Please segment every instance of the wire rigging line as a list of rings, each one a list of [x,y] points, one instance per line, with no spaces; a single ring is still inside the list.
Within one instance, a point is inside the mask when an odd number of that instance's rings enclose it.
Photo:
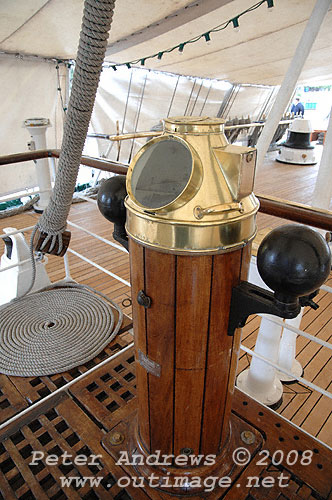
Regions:
[[[140,64],[145,67],[145,62],[150,59],[157,58],[161,60],[164,54],[170,53],[177,49],[181,53],[182,53],[186,45],[195,43],[203,38],[208,44],[211,40],[210,34],[225,30],[229,25],[233,24],[233,28],[238,29],[239,25],[239,19],[250,12],[254,11],[264,4],[267,4],[268,9],[271,9],[274,5],[272,0],[261,0],[257,2],[232,18],[192,38],[178,44],[174,46],[157,52],[153,54],[130,61],[122,63],[109,64],[115,72],[119,66],[126,66],[129,70],[132,65]]]

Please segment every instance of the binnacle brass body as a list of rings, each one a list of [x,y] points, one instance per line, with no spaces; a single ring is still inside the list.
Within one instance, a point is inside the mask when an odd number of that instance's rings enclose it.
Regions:
[[[256,233],[256,214],[259,207],[259,202],[252,192],[253,188],[256,158],[256,150],[252,148],[229,145],[223,131],[224,120],[213,118],[178,117],[164,119],[164,131],[162,135],[147,142],[132,159],[127,175],[127,187],[128,195],[125,202],[127,213],[126,229],[129,236],[141,244],[158,250],[179,254],[207,254],[220,253],[240,248],[253,239]]]

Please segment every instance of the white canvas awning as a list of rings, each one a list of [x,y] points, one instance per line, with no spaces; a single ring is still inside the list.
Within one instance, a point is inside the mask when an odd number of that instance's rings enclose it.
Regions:
[[[145,61],[145,68],[164,72],[164,74],[142,71],[130,72],[123,63],[162,52],[210,31],[254,5],[254,0],[116,0],[106,59],[109,65],[123,65],[115,72],[111,69],[102,74],[91,124],[91,132],[115,133],[118,120],[120,131],[147,130],[168,114],[201,114],[217,116],[227,92],[227,81],[236,84],[262,84],[262,88],[235,85],[230,110],[222,117],[247,116],[258,119],[262,110],[267,110],[273,100],[270,85],[279,85],[283,79],[316,1],[312,0],[274,0],[274,8],[270,13],[266,0],[256,9],[239,18],[239,33],[230,25],[224,30],[210,34],[211,43],[207,43],[204,37],[195,43],[185,45],[181,56],[179,49]],[[57,60],[66,61],[75,59],[82,19],[84,0],[1,0],[0,5],[0,58],[1,70],[0,87],[2,120],[0,126],[0,156],[26,150],[29,135],[21,125],[23,120],[34,116],[50,118],[52,125],[47,131],[47,143],[49,148],[61,146],[63,123],[63,100],[68,81],[64,63],[56,70]],[[329,9],[298,82],[332,83],[332,10]],[[36,184],[33,163],[2,167],[1,172],[1,193],[7,193]],[[142,141],[123,143],[120,154],[114,145],[110,157],[125,161],[133,155]],[[104,154],[110,148],[106,141],[88,139],[85,150],[91,154]]]
[[[146,67],[179,74],[222,79],[235,82],[277,85],[281,83],[316,0],[274,0],[275,7],[270,13],[266,2],[256,10],[240,17],[240,30],[237,34],[231,25],[226,30],[211,34],[211,45],[206,44],[205,38],[194,44],[186,45],[181,56],[177,50],[163,56],[161,60],[155,58],[146,62]],[[106,59],[111,62],[122,63],[163,51],[203,33],[236,16],[254,4],[252,0],[140,0],[117,0]],[[0,3],[0,50],[8,53],[31,54],[43,57],[66,59],[75,58],[82,16],[83,0],[5,0]],[[330,56],[332,44],[332,11],[330,10],[324,22],[301,76],[301,81],[313,80],[322,81],[332,80],[332,60]]]

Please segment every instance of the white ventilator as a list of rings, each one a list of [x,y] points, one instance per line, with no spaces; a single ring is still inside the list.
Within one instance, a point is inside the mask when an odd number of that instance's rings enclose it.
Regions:
[[[249,368],[239,374],[236,381],[236,385],[244,392],[250,395],[262,403],[269,406],[276,407],[282,402],[283,387],[278,377],[277,377],[275,368],[269,365],[265,362],[255,357],[253,357]],[[275,319],[275,317],[270,315],[264,314],[262,318],[255,346],[255,352],[276,363],[278,362],[279,346],[282,327],[268,319]],[[267,290],[268,288],[259,275],[256,263],[256,259],[252,257],[249,270],[249,277],[248,281]]]
[[[311,145],[310,138],[312,130],[312,126],[310,120],[300,118],[296,118],[291,124],[288,130],[288,136],[286,142],[282,143],[280,148],[278,158],[277,156],[276,160],[283,163],[306,165],[305,164],[311,165],[316,163],[315,153],[315,149],[313,145]]]
[[[40,213],[47,207],[50,199],[52,189],[49,162],[48,158],[43,158],[35,160],[35,162],[37,181],[40,193],[40,199],[34,206],[35,210]],[[31,150],[42,150],[47,149],[46,144],[46,130],[50,125],[49,119],[43,118],[32,118],[24,120],[23,126],[27,129],[31,136],[31,139],[28,144],[28,148]]]
[[[25,240],[23,233],[18,233],[13,235],[9,235],[4,238],[5,244],[5,249],[4,253],[1,257],[0,269],[2,270],[0,273],[0,305],[4,304],[15,298],[24,294],[29,287],[31,282],[32,270],[29,248]],[[45,268],[47,261],[45,258],[42,260],[36,260],[36,279],[32,291],[36,291],[48,286],[51,284]],[[2,230],[7,234],[16,231],[16,228],[8,227]],[[25,261],[21,264],[18,263]]]

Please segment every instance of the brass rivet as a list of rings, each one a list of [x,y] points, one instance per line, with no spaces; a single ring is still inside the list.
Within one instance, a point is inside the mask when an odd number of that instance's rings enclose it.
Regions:
[[[251,431],[247,430],[242,432],[240,436],[242,441],[247,444],[253,444],[255,441],[255,436]]]
[[[113,432],[110,437],[110,442],[112,445],[116,445],[121,444],[124,440],[125,439],[124,435],[119,432],[115,431],[117,432]]]
[[[246,159],[247,163],[250,163],[252,161],[253,157],[253,153],[249,153],[246,155]]]

